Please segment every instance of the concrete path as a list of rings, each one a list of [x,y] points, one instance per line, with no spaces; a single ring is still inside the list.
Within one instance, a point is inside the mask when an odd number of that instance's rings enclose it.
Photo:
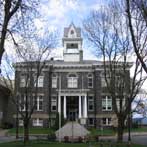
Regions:
[[[136,144],[147,145],[147,132],[139,132],[141,133],[136,132],[132,132],[131,135],[131,142]],[[115,142],[117,140],[117,136],[100,136],[100,139],[103,140],[110,140]],[[128,140],[128,135],[126,132],[123,137],[125,142],[129,141]]]

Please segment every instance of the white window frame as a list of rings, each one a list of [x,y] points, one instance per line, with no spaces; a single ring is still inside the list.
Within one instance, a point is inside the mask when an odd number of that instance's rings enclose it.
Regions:
[[[35,104],[35,101],[37,101],[36,105],[37,104],[35,107],[38,108],[34,110],[37,111],[43,111],[43,95],[39,95],[38,94],[37,99],[34,98],[36,97],[33,97],[33,104]],[[40,109],[40,102],[42,102],[42,109]]]
[[[94,96],[91,96],[92,95],[88,96],[88,111],[94,111]],[[93,107],[93,109],[89,109],[90,103],[92,103]],[[89,98],[91,97],[92,99]]]
[[[32,125],[35,127],[43,127],[43,119],[38,118],[34,118],[32,122]]]
[[[106,96],[102,98],[102,111],[112,111],[112,98],[110,96]],[[111,109],[107,109],[110,107],[111,107]],[[104,108],[105,106],[105,110]]]
[[[93,88],[93,75],[92,74],[88,74],[87,79],[88,77],[88,88]],[[90,82],[90,80],[91,80],[91,81]]]
[[[23,119],[19,119],[19,124],[20,128],[22,126],[24,126],[24,122]]]
[[[105,77],[101,77],[101,87],[107,87],[107,83],[106,82]]]
[[[110,117],[106,117],[102,118],[102,125],[105,126],[111,126],[112,124],[112,118]],[[103,118],[104,120],[105,118],[106,123],[104,124]]]
[[[38,76],[38,78],[36,76],[34,76],[34,87],[38,86],[37,87],[43,87],[44,86],[44,76],[41,75],[41,76]],[[36,84],[36,83],[38,83]],[[38,84],[38,85],[37,84]]]
[[[25,87],[26,86],[25,77],[26,76],[20,76],[20,87]]]
[[[51,101],[51,111],[55,112],[55,111],[57,111],[57,97],[56,96],[52,96]],[[56,106],[56,110],[54,110],[53,107],[54,106]]]
[[[52,88],[57,88],[57,76],[54,74],[53,73],[52,80]]]
[[[68,75],[67,81],[68,79],[67,85],[68,83],[68,88],[78,88],[78,79],[77,75],[74,74],[73,75],[74,75],[76,75],[72,77],[72,76],[71,77],[69,76],[72,75],[73,74]]]
[[[117,98],[116,101],[117,109],[120,110],[120,98]],[[122,101],[122,107],[125,107],[126,103],[125,96]]]
[[[28,78],[25,76],[20,76],[20,87],[28,87],[30,83],[30,78],[28,76]]]
[[[26,96],[25,95],[21,95],[19,101],[19,106],[20,104],[19,109],[19,111],[26,111],[25,102],[26,104]],[[22,100],[23,98],[23,102],[22,104]]]

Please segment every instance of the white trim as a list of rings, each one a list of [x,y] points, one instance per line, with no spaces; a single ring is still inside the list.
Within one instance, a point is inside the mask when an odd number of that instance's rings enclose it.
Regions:
[[[112,118],[110,117],[106,117],[102,118],[102,125],[105,126],[111,126],[112,124]],[[106,124],[103,123],[103,119],[106,119],[105,122],[106,120]],[[110,118],[110,123],[109,121]]]
[[[32,125],[38,127],[36,126],[41,127],[43,126],[43,119],[37,118],[35,118],[34,120],[33,118]]]
[[[66,104],[66,96],[64,96],[64,109],[63,107],[64,111],[64,118],[67,118],[66,109],[67,105]]]
[[[104,98],[102,97],[102,111],[112,111],[112,98],[109,96],[110,97],[106,96]],[[111,109],[108,109],[108,101],[111,100]],[[105,105],[106,109],[103,109],[103,106]],[[103,103],[104,101],[105,103],[104,105]]]
[[[79,117],[80,119],[82,114],[80,113],[82,112],[81,109],[82,109],[81,106],[81,102],[82,96],[79,96]]]

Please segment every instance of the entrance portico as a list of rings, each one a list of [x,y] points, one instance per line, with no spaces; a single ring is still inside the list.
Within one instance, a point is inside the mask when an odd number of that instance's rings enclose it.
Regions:
[[[62,111],[64,118],[68,120],[73,120],[73,121],[83,118],[85,118],[86,120],[87,116],[87,94],[85,93],[66,93],[60,92],[58,96],[58,112],[61,114]]]

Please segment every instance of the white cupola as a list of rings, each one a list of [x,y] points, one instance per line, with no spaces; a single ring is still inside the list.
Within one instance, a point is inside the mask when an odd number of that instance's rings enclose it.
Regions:
[[[81,29],[76,27],[75,26],[72,22],[69,27],[65,28],[64,29],[64,36],[62,40],[63,40],[63,44],[64,50],[63,55],[65,63],[66,62],[79,62],[83,60],[83,56],[82,43],[81,33]]]

